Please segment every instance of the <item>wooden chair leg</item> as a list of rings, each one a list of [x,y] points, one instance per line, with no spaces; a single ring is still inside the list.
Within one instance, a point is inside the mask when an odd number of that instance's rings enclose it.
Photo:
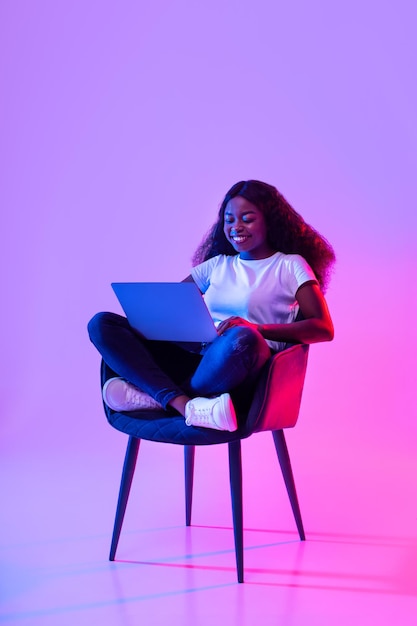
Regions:
[[[194,465],[195,451],[195,445],[184,445],[184,455],[185,477],[185,495],[186,517],[186,526],[190,526],[191,524],[192,505],[193,489]]]
[[[243,513],[242,490],[242,474],[241,451],[241,444],[240,440],[229,442],[229,467],[232,507],[235,545],[238,583],[244,583],[243,542]]]
[[[109,558],[110,562],[114,560],[121,531],[132,482],[135,470],[136,462],[140,443],[140,439],[130,436],[127,447],[120,486],[118,501],[115,519]]]
[[[305,539],[305,534],[294,480],[290,459],[283,430],[272,431],[273,437],[278,458],[293,512],[300,538],[303,542]]]

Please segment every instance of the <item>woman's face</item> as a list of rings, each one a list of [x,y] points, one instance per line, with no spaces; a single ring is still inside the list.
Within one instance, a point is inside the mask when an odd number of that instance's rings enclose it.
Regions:
[[[251,260],[266,258],[272,255],[275,251],[270,245],[267,240],[267,231],[265,219],[261,211],[253,204],[244,198],[237,195],[229,201],[225,207],[224,220],[224,232],[227,239],[238,253],[242,259]]]

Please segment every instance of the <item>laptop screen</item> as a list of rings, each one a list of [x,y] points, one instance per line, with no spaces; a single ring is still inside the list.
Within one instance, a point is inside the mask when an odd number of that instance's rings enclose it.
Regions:
[[[217,336],[217,332],[202,295],[197,286],[194,282],[167,283],[112,283],[112,287],[120,303],[131,326],[141,333],[146,339],[191,342],[212,342]]]

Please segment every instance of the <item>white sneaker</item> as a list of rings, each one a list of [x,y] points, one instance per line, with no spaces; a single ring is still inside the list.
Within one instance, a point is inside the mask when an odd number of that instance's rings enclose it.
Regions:
[[[107,380],[103,387],[102,393],[104,401],[112,410],[119,411],[154,410],[163,410],[163,406],[150,396],[122,378],[112,378]]]
[[[235,411],[229,393],[225,393],[215,398],[195,398],[187,402],[185,411],[186,415],[186,424],[196,426],[204,427],[219,430],[226,430],[231,432],[237,430],[237,421]]]

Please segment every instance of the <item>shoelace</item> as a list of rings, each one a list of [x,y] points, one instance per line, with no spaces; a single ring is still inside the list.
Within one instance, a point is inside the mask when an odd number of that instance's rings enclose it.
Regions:
[[[213,406],[209,407],[195,408],[194,404],[190,404],[190,419],[196,420],[200,423],[208,423],[212,421],[212,412]]]
[[[125,397],[127,403],[130,403],[136,406],[137,405],[143,403],[143,399],[141,397],[141,392],[132,386],[128,384],[126,386],[126,393]]]
[[[141,409],[162,409],[162,406],[150,396],[141,390],[133,386],[134,385],[127,384],[126,392],[125,394],[126,404],[130,403],[131,406],[139,407],[137,408]]]

